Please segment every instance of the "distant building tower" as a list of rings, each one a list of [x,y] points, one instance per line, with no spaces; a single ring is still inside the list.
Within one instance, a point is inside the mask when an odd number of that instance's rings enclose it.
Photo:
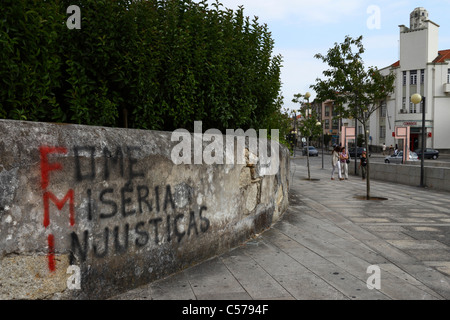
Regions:
[[[428,13],[426,9],[422,7],[418,7],[413,10],[410,15],[410,28],[411,30],[415,30],[420,29],[425,27],[425,21],[428,20]]]
[[[399,24],[400,38],[400,59],[388,67],[381,69],[382,74],[386,75],[393,71],[396,76],[394,92],[386,97],[385,101],[380,102],[380,112],[370,118],[370,134],[373,138],[372,145],[396,145],[397,139],[389,133],[395,133],[395,127],[410,126],[410,140],[407,146],[413,151],[422,145],[422,137],[425,136],[425,147],[450,151],[450,107],[450,48],[446,50],[439,50],[439,25],[429,19],[428,11],[421,7],[417,7],[410,14],[410,28]],[[419,93],[423,98],[420,104],[414,104],[411,98],[414,93]],[[423,110],[425,110],[425,124],[422,123]],[[424,132],[421,130],[424,124]]]

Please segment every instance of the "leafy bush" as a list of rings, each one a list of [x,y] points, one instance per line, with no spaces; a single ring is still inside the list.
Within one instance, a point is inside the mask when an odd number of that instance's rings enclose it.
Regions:
[[[203,128],[216,128],[223,131],[227,128],[263,128],[270,129],[285,126],[286,122],[281,114],[280,81],[281,55],[272,56],[274,42],[266,25],[259,23],[257,18],[245,17],[242,6],[236,10],[227,9],[217,2],[209,6],[206,1],[174,0],[2,0],[0,20],[0,117],[36,121],[66,122],[91,125],[116,126],[170,131],[181,127],[192,131],[194,120],[203,120]],[[81,29],[67,29],[66,22],[69,16],[65,11],[71,4],[81,8]]]

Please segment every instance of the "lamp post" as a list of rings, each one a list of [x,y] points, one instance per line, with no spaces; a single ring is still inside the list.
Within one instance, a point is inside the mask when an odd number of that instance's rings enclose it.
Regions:
[[[291,112],[295,115],[293,116],[294,126],[294,132],[293,155],[295,158],[295,149],[297,145],[297,118],[296,111],[294,110]]]
[[[324,142],[323,127],[322,127],[321,134],[322,153],[322,169],[324,169]],[[316,126],[322,126],[322,122],[318,121],[316,122]]]
[[[370,134],[369,136],[370,131],[368,128],[366,131],[367,137],[369,137],[369,143],[370,141]],[[368,151],[368,150],[367,149],[367,151]]]
[[[308,119],[311,112],[310,108],[309,99],[311,95],[309,92],[306,92],[304,96],[307,100],[307,108],[305,112],[306,118],[307,119]],[[306,137],[307,142],[306,147],[307,162],[308,174],[308,179],[310,179],[310,173],[309,154],[309,137],[310,136]]]
[[[422,151],[421,158],[421,170],[420,183],[420,187],[424,187],[424,165],[425,135],[425,100],[423,104],[422,115],[422,140],[421,153]],[[411,96],[411,102],[415,104],[419,104],[422,100],[422,96],[420,94],[416,93]]]
[[[366,131],[366,135],[365,139],[367,139],[369,140],[364,143],[368,146],[366,147],[368,147],[366,151],[367,153],[368,154],[369,154],[370,144],[370,131],[368,128]]]

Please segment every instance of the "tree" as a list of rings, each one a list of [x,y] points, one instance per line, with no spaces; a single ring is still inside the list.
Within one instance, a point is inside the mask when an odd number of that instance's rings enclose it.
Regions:
[[[55,113],[58,105],[54,89],[59,87],[62,61],[60,51],[59,35],[63,29],[64,16],[53,2],[32,0],[1,0],[0,6],[0,118],[5,118],[19,120],[42,121],[44,119],[51,119],[51,115]]]
[[[305,94],[294,94],[294,99],[292,99],[292,102],[301,104],[299,112],[301,116],[300,123],[298,129],[301,134],[301,136],[306,138],[306,147],[308,178],[308,180],[311,180],[310,170],[309,151],[309,145],[310,139],[313,139],[318,136],[322,133],[322,127],[319,121],[318,117],[318,113],[316,109],[312,107],[309,101],[310,94],[308,92]]]
[[[338,110],[344,118],[352,118],[362,123],[366,150],[369,150],[367,132],[368,122],[371,115],[381,107],[381,101],[385,100],[388,95],[393,92],[395,76],[392,72],[385,76],[375,67],[364,68],[364,63],[361,57],[365,51],[362,41],[362,36],[355,39],[347,35],[344,42],[339,44],[335,43],[334,47],[330,48],[326,55],[316,54],[315,58],[320,59],[331,68],[322,72],[326,79],[316,79],[316,83],[311,86],[315,91],[320,99],[324,100],[329,99],[334,100]],[[366,184],[367,187],[366,198],[370,200],[370,165],[368,156]]]

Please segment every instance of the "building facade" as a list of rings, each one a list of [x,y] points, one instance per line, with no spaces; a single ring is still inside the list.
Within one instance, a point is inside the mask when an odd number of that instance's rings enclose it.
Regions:
[[[380,71],[385,74],[392,72],[396,73],[395,90],[386,100],[381,102],[381,106],[370,120],[370,136],[374,145],[380,145],[384,143],[388,146],[399,143],[393,134],[396,126],[410,126],[411,130],[409,145],[412,151],[421,147],[422,139],[422,111],[425,107],[425,147],[450,151],[450,50],[438,50],[439,25],[429,20],[427,11],[423,8],[417,8],[410,14],[410,28],[400,24],[400,60]],[[418,92],[423,98],[421,103],[416,105],[411,100],[411,96]]]
[[[339,138],[340,132],[342,125],[342,120],[338,117],[339,115],[332,100],[328,100],[323,102],[321,106],[320,117],[323,128],[323,132],[324,136],[330,136],[323,141],[328,141],[327,146],[339,145]]]

